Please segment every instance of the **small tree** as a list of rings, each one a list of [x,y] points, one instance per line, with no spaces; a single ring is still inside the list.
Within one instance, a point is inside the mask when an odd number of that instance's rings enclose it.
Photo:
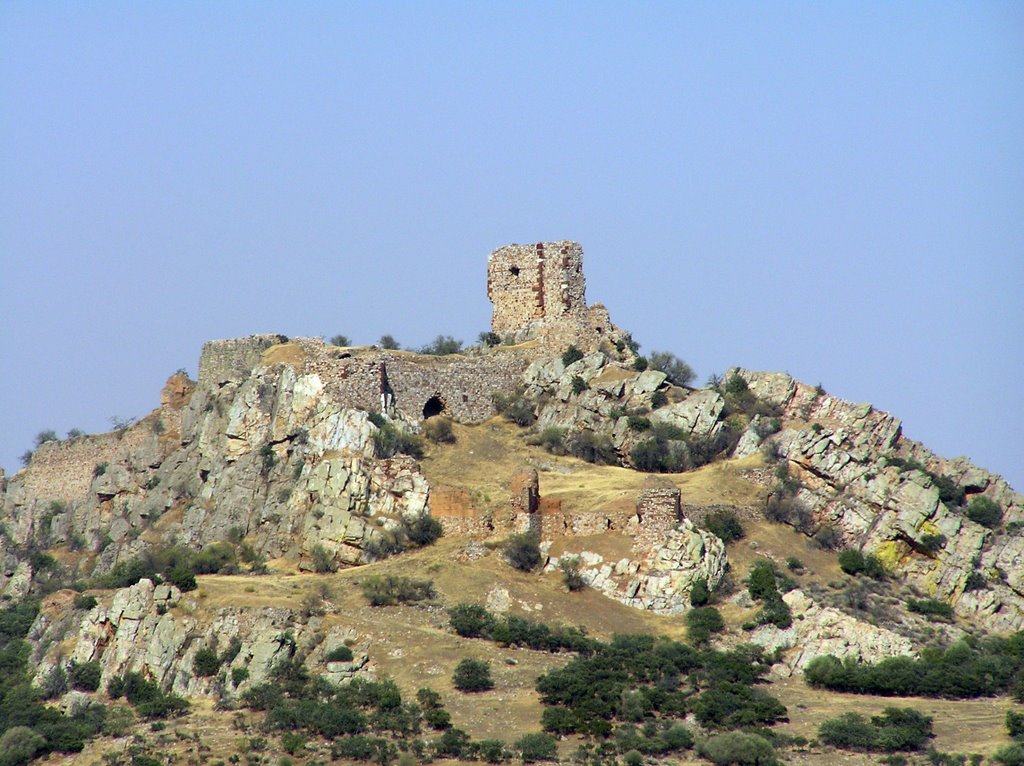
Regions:
[[[421,348],[419,353],[430,355],[444,355],[457,354],[461,352],[463,344],[462,340],[457,340],[449,335],[438,335],[434,340]]]
[[[334,560],[334,554],[322,544],[318,543],[310,550],[314,571],[319,574],[324,574],[333,572],[337,570],[337,566]]]
[[[999,526],[1002,520],[1002,511],[999,505],[987,497],[979,496],[971,500],[966,509],[966,514],[969,519],[977,523],[990,529],[994,529]]]
[[[515,742],[514,746],[519,752],[524,763],[531,763],[537,761],[556,759],[557,754],[557,746],[556,741],[552,735],[542,732],[526,734]]]
[[[93,692],[99,689],[101,679],[102,669],[98,660],[79,664],[73,662],[70,668],[69,679],[73,688],[83,691]]]
[[[506,541],[503,547],[504,556],[507,562],[515,568],[525,572],[530,572],[534,570],[541,564],[542,556],[539,546],[539,541],[536,535],[531,533],[521,533],[512,536]]]
[[[208,647],[203,647],[197,651],[193,661],[193,670],[198,677],[209,677],[214,675],[218,670],[220,666],[220,661],[215,650]]]
[[[705,606],[709,603],[711,594],[708,587],[706,578],[699,578],[692,584],[690,595],[690,602],[692,607],[700,607]]]
[[[37,448],[48,442],[56,441],[58,437],[55,431],[48,429],[38,433],[35,438],[35,446]]]
[[[483,331],[478,336],[478,342],[485,347],[494,347],[501,344],[501,337],[492,331]]]
[[[456,689],[465,692],[477,692],[489,690],[495,687],[490,674],[489,663],[466,658],[460,661],[456,667],[453,676],[453,684]]]
[[[349,338],[345,335],[340,334],[331,337],[330,342],[329,340],[330,345],[342,347],[347,347],[351,346]]]
[[[379,345],[386,350],[398,350],[400,346],[396,339],[392,335],[386,334],[379,339]]]
[[[561,358],[564,366],[567,367],[584,357],[583,352],[574,345],[570,345],[563,353]]]
[[[648,356],[648,362],[649,368],[665,373],[669,382],[678,386],[688,386],[695,377],[695,372],[688,364],[670,352],[652,351]]]
[[[577,557],[562,557],[559,563],[559,566],[563,574],[563,582],[570,592],[575,592],[583,589],[586,584],[580,570],[580,559]]]

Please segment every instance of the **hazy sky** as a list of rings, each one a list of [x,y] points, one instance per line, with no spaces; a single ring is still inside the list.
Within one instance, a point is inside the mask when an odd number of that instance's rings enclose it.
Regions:
[[[109,416],[139,416],[156,406],[166,377],[182,366],[194,376],[203,341],[266,332],[347,336],[368,344],[387,332],[412,347],[443,333],[470,341],[490,323],[485,284],[486,256],[501,244],[566,238],[583,243],[590,302],[600,301],[647,349],[672,350],[705,376],[733,365],[784,371],[845,398],[870,402],[904,419],[904,432],[945,456],[965,454],[1024,490],[1024,3],[919,3],[439,3],[7,2],[0,4],[0,461],[12,473],[41,429],[107,431]]]

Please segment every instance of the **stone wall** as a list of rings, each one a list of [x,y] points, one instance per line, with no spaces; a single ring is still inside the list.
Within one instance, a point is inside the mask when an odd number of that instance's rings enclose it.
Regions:
[[[286,336],[274,334],[248,336],[244,338],[208,341],[204,344],[201,352],[199,364],[199,382],[218,385],[228,381],[239,382],[247,378],[251,370],[261,362],[263,352],[270,347],[288,341]]]
[[[557,320],[567,315],[580,314],[586,311],[585,294],[585,280],[582,267],[583,248],[577,243],[566,241],[529,245],[509,245],[493,251],[488,260],[487,293],[493,304],[492,331],[503,336],[517,331],[535,320]]]

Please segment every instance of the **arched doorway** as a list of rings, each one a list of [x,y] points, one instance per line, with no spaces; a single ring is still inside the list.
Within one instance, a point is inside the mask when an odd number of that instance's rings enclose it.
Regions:
[[[426,419],[442,414],[445,409],[445,403],[437,394],[428,399],[423,408],[423,418]]]

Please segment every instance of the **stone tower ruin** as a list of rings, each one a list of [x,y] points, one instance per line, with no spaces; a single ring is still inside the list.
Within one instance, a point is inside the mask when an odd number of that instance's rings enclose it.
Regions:
[[[582,266],[583,250],[579,244],[571,240],[527,245],[510,245],[497,249],[489,255],[487,291],[493,306],[492,331],[503,337],[518,333],[533,324],[556,322],[572,316],[582,317],[587,311],[585,299],[585,280]]]

